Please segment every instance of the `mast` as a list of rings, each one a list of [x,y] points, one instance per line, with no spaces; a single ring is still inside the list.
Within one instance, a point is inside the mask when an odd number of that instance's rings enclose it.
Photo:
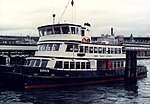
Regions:
[[[57,22],[60,23],[62,18],[65,13],[68,6],[70,2],[70,0],[69,0],[67,4],[67,6],[65,6],[65,8],[61,16],[59,21]]]
[[[59,21],[57,22],[60,23],[68,7],[70,2],[70,0],[69,0],[66,6],[65,7],[65,8],[61,16]],[[73,21],[73,8],[74,2],[75,1],[71,0],[72,10],[72,23]]]
[[[74,7],[73,9],[74,1],[73,0],[71,1],[72,9],[72,23],[73,21],[73,11]]]

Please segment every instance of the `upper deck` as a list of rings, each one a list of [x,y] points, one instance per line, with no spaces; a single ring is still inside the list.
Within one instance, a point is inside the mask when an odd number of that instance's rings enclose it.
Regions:
[[[54,40],[69,40],[78,41],[82,41],[83,38],[88,37],[89,29],[86,28],[81,26],[82,25],[70,24],[54,24],[52,25],[47,25],[39,27],[38,27],[40,39],[39,41]]]

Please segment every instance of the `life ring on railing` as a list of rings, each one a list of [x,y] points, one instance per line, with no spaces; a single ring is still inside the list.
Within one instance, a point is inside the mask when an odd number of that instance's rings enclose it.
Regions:
[[[90,38],[84,38],[83,37],[82,42],[90,42]]]
[[[86,38],[84,38],[83,37],[82,42],[86,42]]]
[[[89,42],[90,42],[90,38],[87,38],[86,41]]]

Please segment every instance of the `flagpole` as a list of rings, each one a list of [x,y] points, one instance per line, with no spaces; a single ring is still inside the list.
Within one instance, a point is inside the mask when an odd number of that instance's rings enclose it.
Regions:
[[[73,22],[73,5],[72,7],[72,24]]]
[[[72,9],[72,24],[73,22],[73,11],[74,1],[73,0],[71,1]]]

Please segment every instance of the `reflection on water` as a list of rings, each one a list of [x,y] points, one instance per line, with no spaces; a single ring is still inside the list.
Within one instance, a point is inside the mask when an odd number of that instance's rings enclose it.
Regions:
[[[0,104],[25,104],[150,104],[150,73],[148,73],[148,77],[143,79],[138,80],[139,90],[138,88],[138,93],[136,93],[129,91],[125,91],[124,88],[123,83],[116,83],[104,85],[90,85],[82,86],[70,87],[54,89],[42,89],[22,90],[16,90],[0,89]],[[149,66],[150,60],[147,61],[143,61],[148,67],[149,72],[150,70],[150,64]]]

